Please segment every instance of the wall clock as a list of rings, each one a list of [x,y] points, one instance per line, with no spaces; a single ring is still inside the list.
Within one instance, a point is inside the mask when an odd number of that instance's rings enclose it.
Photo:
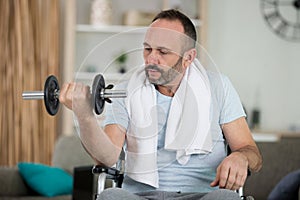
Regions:
[[[261,11],[263,15],[265,20],[274,33],[286,40],[300,42],[300,0],[261,0]]]

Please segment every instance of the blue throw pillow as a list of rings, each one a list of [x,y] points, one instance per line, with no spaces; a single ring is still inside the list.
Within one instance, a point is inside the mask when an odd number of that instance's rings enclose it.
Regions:
[[[43,164],[33,163],[19,162],[18,166],[20,173],[23,178],[30,188],[31,188],[35,191],[44,196],[51,197],[59,195],[72,194],[73,180],[72,176],[62,169],[55,167],[48,166]]]

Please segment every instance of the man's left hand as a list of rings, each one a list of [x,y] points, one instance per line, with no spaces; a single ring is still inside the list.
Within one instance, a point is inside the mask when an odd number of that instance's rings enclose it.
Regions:
[[[243,186],[245,182],[247,177],[248,167],[248,161],[247,157],[240,152],[232,152],[229,156],[224,159],[218,167],[216,177],[214,181],[209,185],[212,187],[219,186],[219,188],[229,189],[232,190],[236,190]]]

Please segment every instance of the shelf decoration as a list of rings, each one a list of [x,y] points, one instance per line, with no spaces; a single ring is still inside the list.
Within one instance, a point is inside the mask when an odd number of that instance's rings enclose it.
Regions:
[[[111,25],[112,23],[112,7],[111,0],[93,0],[91,8],[91,24],[93,25],[100,26]]]

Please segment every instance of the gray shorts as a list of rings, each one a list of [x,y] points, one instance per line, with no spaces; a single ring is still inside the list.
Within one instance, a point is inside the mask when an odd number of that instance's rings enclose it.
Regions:
[[[118,188],[111,188],[103,191],[99,196],[100,200],[201,200],[214,200],[218,199],[219,200],[239,200],[241,199],[238,194],[234,191],[223,189],[216,190],[205,194],[201,193],[181,193],[173,192],[157,191],[153,191],[137,193],[133,194],[125,190]]]

